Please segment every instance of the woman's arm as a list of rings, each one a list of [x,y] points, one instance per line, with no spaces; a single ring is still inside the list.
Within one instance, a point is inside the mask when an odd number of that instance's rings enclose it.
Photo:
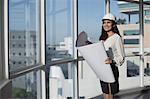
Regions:
[[[114,59],[113,59],[116,63],[117,66],[121,66],[124,62],[125,58],[125,54],[123,45],[121,37],[118,37],[115,43],[116,50],[114,52]]]

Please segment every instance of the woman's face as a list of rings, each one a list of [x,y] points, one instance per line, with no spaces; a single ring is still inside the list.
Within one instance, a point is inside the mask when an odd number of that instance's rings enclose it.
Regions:
[[[110,20],[103,20],[103,25],[102,25],[104,30],[107,32],[111,31],[113,27],[113,22]]]

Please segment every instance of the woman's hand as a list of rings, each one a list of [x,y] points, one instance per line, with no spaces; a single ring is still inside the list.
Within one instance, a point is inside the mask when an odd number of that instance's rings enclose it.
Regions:
[[[105,64],[111,64],[112,63],[112,59],[108,57],[105,61]]]

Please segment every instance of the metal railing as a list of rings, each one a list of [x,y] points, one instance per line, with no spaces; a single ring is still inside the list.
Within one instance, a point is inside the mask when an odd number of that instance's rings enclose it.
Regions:
[[[45,65],[41,65],[37,64],[38,65],[33,65],[25,67],[20,68],[16,70],[10,72],[10,79],[16,78],[22,75],[24,75],[35,70],[44,69],[47,67]],[[73,63],[84,60],[84,58],[82,57],[78,57],[77,59],[69,58],[55,61],[48,62],[46,65],[49,66],[57,65],[66,63],[75,62]]]
[[[23,67],[21,68],[10,72],[10,79],[12,79],[18,77],[22,75],[26,75],[25,74],[35,70],[44,69],[47,67],[44,65],[42,65],[36,64],[38,65],[33,65],[25,67]],[[84,58],[80,56],[81,57],[79,57],[76,59],[70,58],[59,60],[49,62],[45,65],[49,66],[57,65],[67,63],[74,62],[74,63],[79,61],[83,61],[84,59]],[[140,56],[142,55],[138,52],[135,52],[131,53],[125,56],[127,57]],[[144,56],[150,56],[150,53],[148,52],[144,52]]]

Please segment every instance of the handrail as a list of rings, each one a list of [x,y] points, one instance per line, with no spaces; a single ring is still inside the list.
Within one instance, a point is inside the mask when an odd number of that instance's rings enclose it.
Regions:
[[[76,58],[78,59],[69,58],[60,60],[52,61],[45,64],[47,65],[43,65],[39,64],[23,67],[13,71],[10,71],[10,77],[8,78],[12,79],[18,77],[22,75],[26,75],[25,74],[35,70],[44,69],[42,70],[46,69],[47,66],[50,66],[62,64],[73,62],[75,63],[76,62],[85,60],[84,59],[84,58],[80,56],[81,57]],[[126,57],[141,56],[141,54],[137,52],[138,53],[133,53],[126,55]],[[150,54],[150,53],[145,53],[144,56],[149,56]]]
[[[38,65],[32,65],[25,67],[23,67],[13,71],[10,71],[9,79],[10,78],[11,79],[16,78],[20,76],[30,72],[34,70],[37,70],[41,68],[44,68],[44,65],[40,65],[36,64]]]
[[[8,78],[12,79],[20,76],[30,72],[34,70],[44,69],[47,67],[45,66],[50,66],[62,64],[73,62],[81,61],[84,60],[83,57],[79,57],[76,59],[70,58],[59,60],[53,61],[46,64],[48,65],[43,65],[39,64],[27,66],[28,67],[23,67],[13,71],[10,71],[10,77]]]
[[[10,81],[11,80],[1,80],[0,83],[0,89],[1,91],[3,87],[4,89],[4,86],[8,84]]]

